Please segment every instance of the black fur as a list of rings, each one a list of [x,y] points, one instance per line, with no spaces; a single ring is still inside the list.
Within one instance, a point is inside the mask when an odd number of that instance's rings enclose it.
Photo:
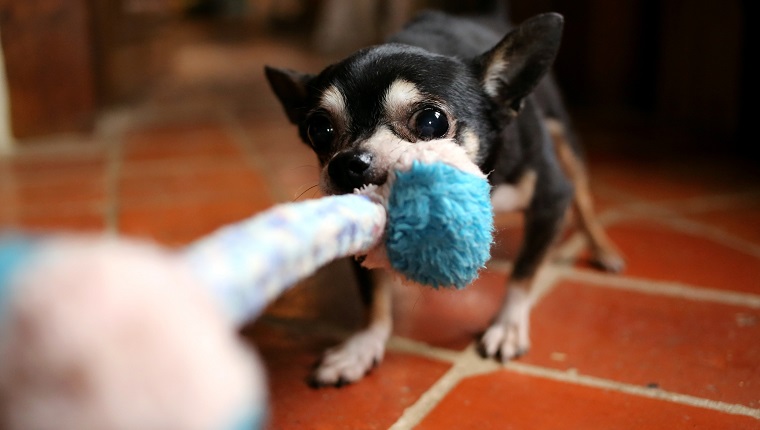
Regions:
[[[529,169],[538,173],[535,195],[527,211],[527,234],[523,249],[518,258],[513,276],[531,276],[554,238],[560,221],[572,198],[572,187],[560,168],[552,143],[542,122],[547,114],[567,123],[567,117],[551,77],[544,78],[556,54],[561,36],[562,18],[555,14],[541,15],[520,26],[511,35],[502,39],[502,35],[512,30],[506,22],[489,24],[436,12],[426,12],[421,14],[385,44],[360,50],[343,61],[328,67],[316,76],[269,68],[265,71],[273,89],[282,102],[290,120],[298,125],[301,138],[308,143],[307,120],[327,86],[334,85],[344,94],[353,120],[350,126],[330,148],[316,149],[322,164],[327,163],[337,150],[348,148],[368,137],[384,122],[381,99],[386,88],[398,77],[412,82],[423,92],[446,103],[458,124],[456,139],[461,140],[464,129],[474,132],[480,140],[476,162],[493,184],[514,183]],[[504,56],[509,66],[492,84],[499,90],[496,96],[484,92],[483,81],[490,63],[503,60],[497,56]]]
[[[545,124],[547,116],[565,124],[573,148],[577,149],[556,85],[548,74],[560,44],[563,20],[558,14],[542,14],[511,30],[507,23],[489,19],[474,20],[455,17],[437,12],[428,12],[420,15],[385,44],[364,49],[314,75],[267,67],[266,73],[273,90],[282,103],[290,120],[298,126],[301,139],[309,143],[308,126],[313,115],[324,115],[319,109],[320,100],[327,87],[336,86],[344,96],[352,120],[347,130],[339,130],[330,145],[314,148],[319,159],[331,176],[341,176],[341,166],[329,166],[332,160],[343,158],[382,126],[386,126],[400,138],[412,142],[386,121],[382,101],[386,91],[397,78],[409,81],[433,103],[440,103],[456,121],[455,140],[462,144],[467,133],[476,135],[478,144],[474,159],[493,185],[516,184],[529,170],[536,175],[534,192],[526,210],[526,231],[522,248],[515,262],[511,279],[530,281],[559,232],[562,220],[573,197],[573,186],[564,173],[551,137]],[[360,271],[360,278],[367,281],[370,277]],[[364,284],[364,299],[371,296]],[[376,175],[372,180],[383,181]]]

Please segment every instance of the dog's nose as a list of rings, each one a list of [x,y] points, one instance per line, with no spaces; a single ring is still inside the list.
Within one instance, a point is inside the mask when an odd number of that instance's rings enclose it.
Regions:
[[[331,161],[328,170],[330,177],[335,185],[343,192],[350,192],[367,184],[372,182],[371,175],[372,154],[365,152],[347,152],[338,155]]]

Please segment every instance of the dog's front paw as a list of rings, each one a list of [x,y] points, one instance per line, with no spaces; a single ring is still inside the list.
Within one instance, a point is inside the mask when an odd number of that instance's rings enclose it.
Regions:
[[[625,268],[626,264],[624,259],[617,250],[609,249],[605,249],[601,248],[594,251],[591,258],[592,264],[605,271],[611,273],[621,273]]]
[[[486,331],[481,340],[481,351],[487,358],[498,358],[505,363],[510,360],[524,355],[530,347],[529,332],[529,321],[531,305],[531,300],[528,292],[522,289],[516,288],[509,291],[508,299],[502,312],[496,320]]]
[[[516,322],[504,322],[494,324],[486,331],[481,340],[481,350],[484,355],[489,358],[498,358],[505,363],[511,359],[518,358],[526,353],[530,346],[527,324],[523,324]]]
[[[389,329],[382,327],[375,327],[356,333],[339,345],[326,351],[311,378],[311,384],[317,387],[326,386],[341,386],[358,381],[370,370],[382,361],[384,354],[386,342],[389,336]]]

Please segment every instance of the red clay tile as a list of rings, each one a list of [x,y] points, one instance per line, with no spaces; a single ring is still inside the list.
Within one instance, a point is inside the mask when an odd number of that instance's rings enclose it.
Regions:
[[[279,115],[264,127],[257,121],[250,125],[246,126],[254,153],[254,159],[267,168],[269,184],[282,191],[282,196],[286,201],[299,200],[317,197],[321,194],[316,187],[310,188],[318,184],[321,170],[317,158],[313,151],[297,137],[297,131],[295,127],[287,123],[283,115]]]
[[[672,160],[661,157],[647,157],[635,158],[621,153],[614,156],[608,155],[600,159],[592,159],[590,166],[592,181],[651,202],[686,199],[695,197],[756,189],[760,184],[757,175],[748,167],[734,160],[707,158],[682,159]]]
[[[496,213],[494,222],[495,226],[494,243],[491,250],[491,258],[494,260],[514,261],[523,240],[524,226],[524,217],[522,213],[518,212],[510,213]]]
[[[362,327],[366,321],[365,307],[362,303],[354,272],[348,259],[342,259],[327,265],[313,275],[305,279],[280,296],[276,301],[269,306],[266,312],[268,316],[286,319],[310,319],[349,331],[353,331]]]
[[[78,151],[74,150],[62,152],[17,154],[12,157],[0,161],[0,171],[5,170],[18,177],[25,179],[43,176],[54,176],[61,173],[67,173],[87,171],[99,171],[104,168],[106,160],[106,154],[104,150],[96,150]]]
[[[726,209],[688,215],[686,217],[693,220],[710,225],[738,238],[760,245],[760,200],[749,204],[735,207],[731,209]]]
[[[73,149],[65,151],[22,153],[0,160],[0,223],[6,227],[45,231],[54,230],[99,231],[104,227],[104,206],[106,197],[105,168],[105,152],[90,149],[83,151]]]
[[[495,214],[495,228],[494,245],[491,251],[491,256],[493,260],[497,260],[514,261],[522,243],[524,232],[524,214],[521,212],[512,212],[504,213],[500,212]],[[604,211],[616,208],[630,201],[606,194],[601,192],[600,197],[595,198],[595,211],[597,215],[602,214]],[[573,234],[580,232],[574,210],[571,208],[566,215],[565,228],[556,243],[561,244]]]
[[[307,155],[316,162],[316,157],[310,146],[302,141],[299,136],[297,127],[289,123],[286,118],[284,113],[277,112],[274,118],[258,117],[242,124],[244,129],[250,137],[250,141],[255,151],[268,157],[280,155],[297,154],[301,156]]]
[[[105,198],[105,158],[103,152],[64,152],[62,153],[31,153],[0,160],[0,206],[13,206],[17,208],[28,208],[38,212],[42,210],[52,210],[84,204],[101,204]]]
[[[528,363],[562,369],[575,369],[581,373],[643,386],[654,383],[665,390],[731,403],[738,403],[756,408],[760,407],[760,316],[760,310],[691,300],[629,292],[564,281],[538,304],[532,315],[532,350],[522,359]]]
[[[196,196],[207,196],[212,197],[217,195],[255,193],[266,193],[265,179],[240,159],[228,162],[208,164],[186,164],[176,163],[172,165],[147,167],[140,168],[134,167],[124,169],[119,182],[119,195],[121,199],[133,201],[163,199],[175,199],[179,197]]]
[[[188,122],[173,124],[164,124],[130,132],[124,137],[123,151],[125,162],[144,161],[201,159],[205,160],[239,158],[243,156],[242,149],[219,123],[201,121],[196,123]]]
[[[601,215],[610,210],[615,209],[619,209],[621,205],[632,203],[637,200],[616,194],[615,191],[605,187],[601,180],[600,180],[598,185],[594,177],[590,178],[591,185],[592,203],[594,211],[597,215]]]
[[[168,245],[184,245],[226,224],[243,220],[271,206],[272,202],[265,189],[245,194],[230,194],[213,197],[187,198],[178,197],[171,199],[148,203],[124,203],[120,206],[118,225],[121,233],[152,238]]]
[[[399,353],[387,353],[381,365],[358,383],[340,388],[312,389],[307,384],[307,379],[312,366],[326,347],[334,345],[335,340],[303,331],[315,324],[303,321],[301,326],[277,326],[261,321],[245,333],[263,355],[269,376],[271,412],[269,429],[386,429],[398,419],[406,408],[411,405],[449,369],[448,364]]]
[[[82,204],[91,204],[102,203],[105,199],[106,186],[104,173],[100,171],[84,171],[80,172],[62,173],[33,178],[23,179],[16,177],[9,179],[7,183],[3,185],[2,204],[14,205],[19,207],[41,209]]]
[[[268,178],[271,187],[280,189],[285,201],[299,201],[316,198],[323,196],[318,186],[319,180],[320,170],[313,165],[304,164],[300,165],[286,164],[270,168],[275,172]]]
[[[456,429],[501,430],[511,430],[580,429],[584,430],[683,429],[687,428],[748,430],[758,428],[758,421],[752,418],[611,391],[524,375],[508,371],[498,371],[493,373],[468,378],[455,387],[415,429],[422,430]]]
[[[475,283],[462,290],[435,290],[428,288],[398,286],[394,291],[394,308],[395,334],[424,342],[434,346],[462,350],[474,341],[486,328],[500,307],[505,293],[506,273],[486,269]]]
[[[398,285],[394,289],[394,334],[441,347],[461,350],[471,344],[486,327],[499,308],[504,295],[506,274],[487,269],[475,284],[461,291],[420,288]],[[329,265],[284,294],[268,308],[267,315],[291,319],[314,319],[350,331],[360,328],[365,322],[365,309],[360,299],[353,272],[346,259]]]
[[[624,275],[629,276],[690,284],[690,285],[737,291],[760,293],[760,259],[746,253],[715,242],[710,239],[674,230],[666,225],[650,221],[639,220],[624,222],[608,227],[607,231],[615,244],[620,248],[626,259],[627,265]],[[587,266],[587,256],[580,256],[580,266]]]
[[[21,211],[13,212],[0,210],[0,228],[11,228],[29,231],[52,232],[70,231],[89,232],[99,232],[105,228],[105,218],[103,212],[97,208],[81,207],[79,208],[68,208],[64,211],[60,210],[40,211],[33,212],[27,211]]]

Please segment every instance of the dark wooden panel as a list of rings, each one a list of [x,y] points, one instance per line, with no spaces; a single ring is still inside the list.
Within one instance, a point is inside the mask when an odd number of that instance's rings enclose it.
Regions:
[[[91,127],[96,105],[87,10],[83,0],[0,0],[0,33],[4,52],[11,110],[11,119],[14,136],[22,138],[59,132],[82,131]]]
[[[662,10],[661,54],[658,73],[658,115],[663,119],[688,125],[700,130],[728,134],[735,132],[738,124],[742,44],[742,14],[739,2],[721,2],[714,0],[671,0],[663,3]]]

